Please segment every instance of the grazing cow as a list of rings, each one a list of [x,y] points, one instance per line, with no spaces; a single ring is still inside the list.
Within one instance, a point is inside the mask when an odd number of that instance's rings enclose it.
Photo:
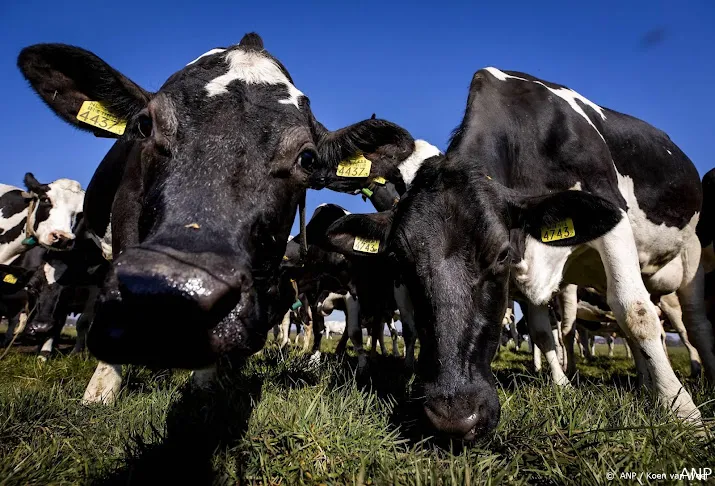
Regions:
[[[279,279],[279,267],[296,210],[307,188],[310,169],[318,160],[316,147],[328,131],[313,117],[307,97],[297,89],[284,66],[265,49],[258,34],[245,34],[240,43],[225,49],[212,49],[171,76],[156,93],[146,91],[92,53],[73,46],[40,43],[22,50],[17,63],[32,87],[56,114],[72,125],[95,134],[119,138],[99,166],[89,186],[85,205],[89,228],[100,236],[104,235],[111,215],[114,261],[98,302],[97,313],[88,335],[88,347],[95,356],[108,362],[200,369],[212,366],[220,355],[253,353],[263,347],[270,325],[290,306],[290,283]],[[100,365],[88,392],[92,400],[101,400],[118,387],[118,366]]]
[[[84,196],[84,192],[78,182],[70,179],[59,179],[48,184],[43,184],[37,181],[33,174],[28,172],[23,179],[28,192],[16,187],[0,184],[0,264],[9,264],[19,255],[35,245],[56,249],[66,249],[75,238],[74,232],[75,226],[81,215]]]
[[[332,335],[343,335],[345,331],[346,327],[346,321],[325,321],[324,326],[325,326],[324,335],[330,339]]]
[[[434,157],[421,165],[409,189],[394,210],[374,214],[346,216],[329,227],[328,239],[336,250],[355,255],[366,255],[352,249],[357,237],[378,241],[378,257],[397,266],[412,296],[422,349],[417,369],[425,384],[425,414],[438,432],[469,441],[493,429],[498,422],[500,407],[489,365],[498,341],[501,322],[509,299],[510,281],[528,301],[527,315],[535,343],[544,351],[556,384],[569,383],[557,359],[547,304],[563,282],[592,286],[605,293],[621,328],[634,341],[633,353],[645,358],[649,380],[663,404],[672,407],[677,416],[701,424],[699,411],[673,371],[660,342],[660,324],[649,294],[662,295],[677,291],[689,330],[701,353],[712,353],[712,329],[703,312],[700,246],[695,233],[701,202],[701,185],[695,167],[666,134],[637,119],[596,105],[571,89],[521,73],[489,68],[474,73],[463,121],[454,134],[445,157]]]

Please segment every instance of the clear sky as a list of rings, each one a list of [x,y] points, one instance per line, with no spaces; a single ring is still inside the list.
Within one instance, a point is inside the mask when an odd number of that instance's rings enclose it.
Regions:
[[[2,115],[0,181],[19,186],[26,171],[32,171],[43,183],[63,176],[79,180],[85,187],[112,142],[74,129],[55,117],[28,87],[14,64],[21,47],[40,42],[63,42],[91,50],[146,89],[156,91],[171,74],[210,48],[235,44],[247,32],[256,31],[263,37],[266,48],[284,63],[298,88],[310,97],[314,114],[328,129],[336,129],[375,114],[399,124],[444,150],[450,133],[461,119],[472,73],[485,66],[521,71],[569,86],[596,103],[644,119],[667,133],[696,164],[701,175],[715,164],[712,82],[715,77],[715,2],[608,0],[581,2],[488,1],[435,2],[281,2],[277,1],[227,2],[79,2],[29,1],[0,3],[0,111]],[[308,193],[308,215],[321,202],[337,202],[353,212],[367,212],[373,209],[359,198],[323,191]]]

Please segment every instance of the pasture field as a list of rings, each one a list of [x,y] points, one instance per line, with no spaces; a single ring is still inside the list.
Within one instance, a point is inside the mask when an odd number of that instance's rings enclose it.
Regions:
[[[42,365],[33,355],[12,350],[0,364],[0,484],[401,484],[424,485],[453,484],[577,484],[636,483],[619,477],[622,472],[675,473],[685,468],[715,467],[715,444],[712,437],[696,438],[691,430],[674,420],[645,393],[634,390],[634,370],[618,345],[616,358],[599,357],[591,364],[579,363],[580,376],[572,390],[559,390],[550,385],[546,372],[533,373],[528,352],[503,351],[493,366],[503,411],[496,434],[467,448],[421,438],[415,399],[420,397],[419,383],[404,373],[401,360],[385,357],[371,363],[368,379],[356,380],[351,368],[357,362],[351,355],[340,361],[332,353],[336,340],[325,340],[323,362],[311,367],[306,357],[292,350],[284,356],[271,346],[239,367],[226,371],[212,391],[194,392],[188,385],[189,372],[130,368],[119,401],[113,406],[83,406],[79,400],[95,366],[95,359],[61,355]],[[685,379],[711,429],[715,429],[713,391]],[[671,347],[671,357],[680,377],[688,375],[688,359],[683,347]],[[642,476],[641,484],[653,482]],[[617,475],[611,482],[608,473]]]

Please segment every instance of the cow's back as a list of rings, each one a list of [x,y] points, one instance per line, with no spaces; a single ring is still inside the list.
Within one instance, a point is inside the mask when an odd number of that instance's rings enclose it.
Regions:
[[[604,108],[606,118],[601,124],[601,129],[617,170],[620,190],[622,195],[632,183],[636,202],[651,223],[681,229],[690,223],[695,213],[700,211],[702,200],[700,177],[693,163],[664,132],[637,118]],[[630,211],[634,201],[624,194]]]

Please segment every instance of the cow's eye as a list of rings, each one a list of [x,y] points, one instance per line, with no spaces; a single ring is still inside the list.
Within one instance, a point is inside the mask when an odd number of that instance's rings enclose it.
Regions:
[[[153,125],[151,117],[147,115],[140,115],[137,121],[137,129],[142,138],[146,138],[150,136],[152,132]]]
[[[502,265],[506,264],[510,257],[510,249],[511,248],[507,247],[501,251],[497,259],[497,264]]]
[[[40,203],[45,204],[50,204],[51,202],[49,197],[45,195],[41,195],[39,199]]]
[[[304,150],[299,156],[297,161],[299,165],[305,169],[310,169],[314,163],[316,157],[315,153],[311,150]]]

